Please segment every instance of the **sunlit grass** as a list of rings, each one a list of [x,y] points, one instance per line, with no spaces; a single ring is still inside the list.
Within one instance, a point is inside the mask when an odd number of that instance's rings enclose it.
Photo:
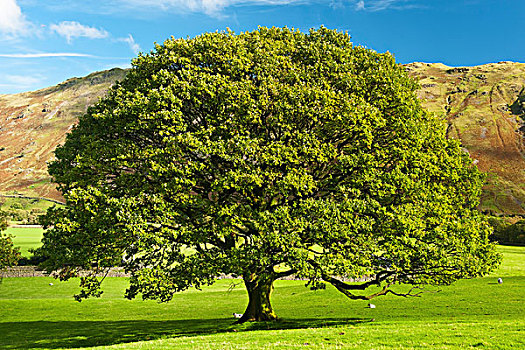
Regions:
[[[6,233],[14,236],[13,240],[14,246],[19,247],[21,252],[22,256],[27,257],[31,255],[28,250],[32,248],[36,248],[42,245],[41,240],[43,236],[43,229],[35,227],[8,227]]]
[[[100,347],[106,349],[283,349],[302,347],[334,349],[339,348],[374,349],[410,349],[415,348],[458,349],[483,347],[489,349],[514,349],[525,348],[524,337],[525,322],[524,313],[525,278],[524,267],[525,247],[499,247],[504,255],[503,264],[499,271],[489,277],[461,281],[438,292],[427,293],[420,298],[402,298],[391,296],[374,299],[375,309],[367,308],[367,301],[350,301],[333,288],[315,291],[304,288],[304,281],[277,281],[272,299],[276,312],[281,318],[280,322],[233,325],[232,312],[243,313],[247,298],[241,283],[230,291],[233,280],[221,280],[202,291],[192,290],[176,295],[171,303],[163,304],[152,301],[126,300],[122,297],[127,282],[125,278],[109,278],[104,285],[105,294],[99,299],[91,299],[78,303],[71,296],[78,291],[78,280],[62,282],[49,278],[5,278],[0,286],[0,349],[48,349]],[[503,284],[496,283],[499,276],[503,277]]]

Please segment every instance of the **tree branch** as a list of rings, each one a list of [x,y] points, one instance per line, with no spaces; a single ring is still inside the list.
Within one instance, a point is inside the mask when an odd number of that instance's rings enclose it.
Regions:
[[[276,279],[289,276],[297,272],[297,270],[293,269],[287,270],[289,271],[275,272],[275,268],[273,268]]]

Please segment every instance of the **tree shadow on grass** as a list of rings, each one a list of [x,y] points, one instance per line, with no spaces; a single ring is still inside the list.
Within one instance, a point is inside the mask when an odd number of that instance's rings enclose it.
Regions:
[[[240,325],[232,325],[233,319],[200,319],[165,321],[134,320],[130,321],[60,321],[56,322],[44,321],[22,322],[10,322],[0,323],[0,332],[1,336],[0,349],[4,350],[21,349],[43,349],[76,348],[98,346],[107,346],[117,344],[166,338],[197,335],[208,335],[220,333],[239,331],[315,328],[344,325],[355,325],[367,322],[367,320],[342,318],[338,319],[293,319],[270,322],[251,323]]]

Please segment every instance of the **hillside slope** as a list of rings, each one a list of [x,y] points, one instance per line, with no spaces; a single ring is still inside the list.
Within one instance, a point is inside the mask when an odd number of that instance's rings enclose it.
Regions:
[[[523,118],[525,114],[525,63],[501,62],[473,67],[459,67],[453,68],[440,64],[413,63],[406,66],[410,74],[420,80],[421,88],[418,93],[426,108],[446,118],[448,122],[447,137],[459,138],[473,160],[482,171],[488,173],[488,180],[483,196],[481,209],[499,214],[525,214],[525,157]]]
[[[125,75],[125,71],[121,69],[112,70],[94,73],[82,78],[72,78],[56,86],[32,92],[9,95],[0,95],[0,194],[22,194],[28,196],[39,196],[55,199],[60,199],[61,195],[50,181],[46,163],[53,158],[56,146],[64,142],[66,134],[77,121],[78,117],[86,111],[88,106],[96,103],[116,80],[122,80]]]
[[[413,63],[405,66],[410,75],[420,80],[421,88],[418,93],[426,107],[446,119],[448,123],[447,136],[460,139],[473,160],[482,171],[490,173],[483,197],[481,209],[500,214],[525,214],[525,150],[523,137],[525,129],[522,122],[525,115],[525,63],[500,62],[481,66],[452,68],[441,64]],[[0,95],[0,194],[19,194],[57,199],[62,198],[46,173],[46,162],[53,158],[53,151],[57,145],[63,143],[66,134],[76,122],[78,116],[85,112],[88,106],[96,102],[116,80],[122,80],[126,71],[119,69],[94,73],[84,78],[74,78],[56,86],[33,92],[11,95]]]

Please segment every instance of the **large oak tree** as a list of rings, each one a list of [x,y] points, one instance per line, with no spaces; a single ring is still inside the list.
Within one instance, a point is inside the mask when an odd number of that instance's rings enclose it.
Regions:
[[[242,277],[250,300],[241,321],[276,319],[270,300],[274,280],[291,274],[309,280],[314,289],[330,283],[351,299],[366,299],[385,294],[416,295],[418,289],[401,293],[397,286],[405,283],[421,289],[425,285],[447,285],[459,279],[483,275],[495,267],[500,260],[488,238],[490,228],[476,210],[484,179],[457,141],[445,139],[443,122],[423,109],[415,94],[417,84],[390,55],[351,45],[349,35],[324,28],[304,33],[287,29],[263,28],[238,35],[228,32],[204,34],[192,39],[170,39],[134,60],[126,79],[112,88],[104,99],[89,109],[56,152],[56,160],[48,168],[67,200],[67,206],[50,210],[43,221],[48,228],[42,250],[49,270],[59,269],[63,278],[74,276],[81,269],[99,273],[112,266],[123,266],[132,276],[125,296],[169,301],[176,292],[213,283],[217,276],[225,274]],[[82,278],[80,298],[100,294],[100,278],[93,275]]]

